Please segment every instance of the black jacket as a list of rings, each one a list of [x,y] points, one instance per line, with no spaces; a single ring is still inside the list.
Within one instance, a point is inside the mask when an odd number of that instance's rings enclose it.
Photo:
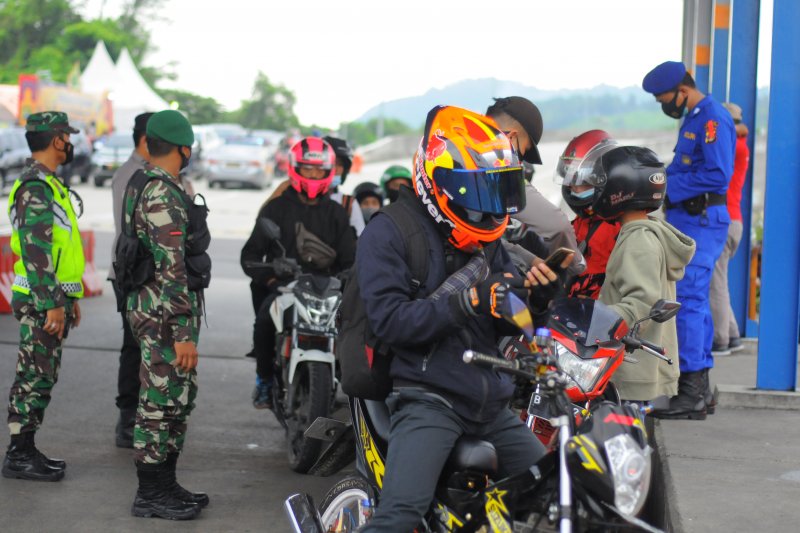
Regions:
[[[356,235],[349,223],[349,218],[341,205],[324,196],[317,205],[308,205],[301,202],[296,191],[289,187],[282,195],[270,201],[260,209],[258,216],[269,218],[281,228],[281,243],[286,250],[286,257],[297,259],[296,234],[296,222],[302,222],[306,229],[336,250],[336,259],[333,265],[324,271],[319,271],[302,264],[303,270],[309,272],[329,275],[338,273],[350,267],[355,261]],[[244,266],[246,261],[260,262],[273,259],[280,253],[276,245],[270,246],[259,232],[256,224],[241,252],[241,264],[245,273],[253,279],[254,284],[263,287],[270,275],[261,270],[255,271]]]
[[[378,214],[370,222],[360,238],[356,260],[359,284],[370,326],[378,338],[392,346],[391,375],[395,384],[409,382],[442,392],[459,415],[471,420],[481,422],[493,419],[506,405],[514,390],[513,378],[484,367],[465,364],[462,359],[464,350],[471,348],[482,353],[500,355],[497,346],[499,336],[508,333],[505,323],[486,316],[469,317],[446,297],[435,301],[427,298],[446,278],[445,240],[436,228],[433,221],[420,205],[417,215],[427,231],[430,258],[428,278],[412,301],[411,273],[405,259],[405,248],[398,228],[389,217]],[[502,247],[496,246],[490,263],[492,272],[515,272],[509,257]]]

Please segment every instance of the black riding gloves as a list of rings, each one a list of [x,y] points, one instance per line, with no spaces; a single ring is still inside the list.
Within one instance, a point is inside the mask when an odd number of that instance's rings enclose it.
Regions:
[[[496,318],[501,318],[502,314],[503,304],[507,295],[513,291],[519,298],[524,300],[528,295],[528,291],[524,286],[524,280],[509,273],[497,273],[491,275],[485,280],[470,288],[453,295],[453,297],[458,299],[459,307],[467,314],[472,316],[483,315],[490,315]]]

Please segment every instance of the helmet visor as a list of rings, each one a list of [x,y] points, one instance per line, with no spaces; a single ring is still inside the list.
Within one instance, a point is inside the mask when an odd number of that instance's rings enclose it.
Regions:
[[[617,141],[608,141],[599,143],[589,150],[583,158],[567,157],[562,156],[559,160],[554,178],[555,182],[563,186],[594,185],[591,175],[595,164],[604,154],[618,146]]]
[[[525,208],[525,183],[522,167],[510,167],[484,170],[450,169],[438,167],[434,171],[434,181],[454,204],[468,210],[497,215],[513,214]]]

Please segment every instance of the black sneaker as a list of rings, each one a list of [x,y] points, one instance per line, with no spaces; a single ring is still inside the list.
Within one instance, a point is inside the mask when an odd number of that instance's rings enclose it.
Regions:
[[[744,348],[744,344],[741,338],[737,337],[738,338],[732,338],[730,341],[728,348],[730,352],[736,352],[741,350]]]
[[[731,354],[731,350],[728,346],[724,346],[716,344],[712,344],[711,353],[714,356],[726,356]]]

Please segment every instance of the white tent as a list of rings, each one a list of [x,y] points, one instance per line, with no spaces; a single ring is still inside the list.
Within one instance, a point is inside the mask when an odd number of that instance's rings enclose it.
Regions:
[[[123,49],[115,65],[112,61],[103,41],[99,41],[91,58],[81,77],[82,91],[89,93],[101,94],[108,91],[108,97],[112,103],[115,129],[119,131],[125,131],[132,129],[135,117],[139,114],[148,111],[157,112],[168,108],[168,103],[158,96],[142,77],[135,65],[127,49]]]
[[[103,41],[97,41],[92,57],[81,75],[81,90],[86,93],[98,94],[102,94],[113,89],[116,76],[116,68]]]
[[[109,96],[113,104],[115,129],[122,131],[132,129],[136,115],[145,112],[156,112],[169,108],[168,103],[156,94],[142,77],[135,65],[127,49],[123,49],[116,63],[116,78],[113,90]]]

